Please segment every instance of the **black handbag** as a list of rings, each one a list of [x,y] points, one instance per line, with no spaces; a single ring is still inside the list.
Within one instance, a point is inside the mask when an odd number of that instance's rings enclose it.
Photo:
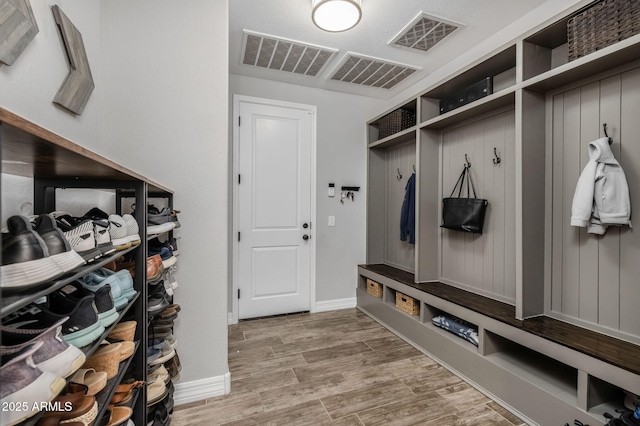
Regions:
[[[471,233],[482,234],[484,219],[488,200],[477,198],[474,184],[471,177],[470,169],[470,164],[467,163],[457,181],[449,198],[443,198],[442,215],[442,228]],[[467,197],[461,197],[462,190],[464,185],[465,177],[467,182]],[[453,197],[458,185],[459,186],[458,197]],[[470,197],[469,190],[470,185],[473,191],[473,198]]]

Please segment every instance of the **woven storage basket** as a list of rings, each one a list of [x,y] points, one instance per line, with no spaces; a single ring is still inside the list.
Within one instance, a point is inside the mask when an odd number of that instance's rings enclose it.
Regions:
[[[602,0],[580,13],[570,18],[567,24],[568,38],[568,60],[572,61],[640,33],[640,1],[634,0]]]
[[[103,371],[107,373],[107,379],[110,379],[116,376],[118,372],[121,354],[121,345],[117,344],[110,344],[99,348],[95,353],[88,358],[82,368],[92,368],[97,371]]]
[[[379,135],[378,138],[381,139],[416,125],[416,115],[413,111],[401,108],[394,111],[379,119],[378,124]]]
[[[373,296],[378,298],[382,298],[382,284],[381,284],[369,279],[367,279],[367,292]]]
[[[129,341],[133,341],[135,335],[136,325],[137,325],[136,321],[127,321],[118,324],[112,329],[108,336],[111,339],[116,340]]]
[[[415,299],[400,292],[396,292],[396,307],[406,313],[412,315],[418,315],[420,311],[419,301]]]

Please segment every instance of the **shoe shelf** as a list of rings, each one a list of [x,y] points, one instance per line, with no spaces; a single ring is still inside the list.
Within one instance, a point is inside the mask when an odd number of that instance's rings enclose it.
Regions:
[[[79,268],[70,275],[65,276],[53,282],[40,284],[15,294],[2,294],[2,298],[0,304],[0,317],[4,317],[30,304],[52,292],[57,290],[99,268],[121,256],[135,249],[136,247],[129,248],[99,259],[89,264],[83,266]]]
[[[2,163],[2,174],[16,175],[33,179],[34,193],[33,204],[36,215],[56,210],[56,193],[58,188],[80,188],[106,190],[125,193],[134,198],[137,205],[146,206],[148,198],[152,195],[171,199],[173,194],[170,189],[48,130],[5,109],[0,107],[0,144]],[[2,294],[0,301],[0,316],[4,317],[21,309],[124,254],[132,254],[136,265],[134,287],[138,294],[120,313],[116,324],[125,318],[137,320],[136,338],[138,342],[135,352],[130,358],[121,364],[118,376],[110,381],[99,402],[100,416],[104,412],[117,384],[131,364],[133,376],[138,380],[147,380],[146,352],[147,332],[147,295],[146,272],[147,246],[142,244],[99,259],[74,271],[68,275],[49,283],[31,287],[25,291]],[[147,424],[146,392],[142,388],[139,397],[130,405],[134,410],[132,420],[139,425]],[[148,240],[146,227],[147,213],[144,208],[134,214],[142,241]],[[106,330],[101,339],[82,349],[88,356],[97,349],[100,341],[110,330]],[[121,211],[120,198],[116,196],[116,213]],[[30,420],[33,424],[38,421],[35,417]]]
[[[463,378],[475,384],[492,397],[510,407],[525,419],[534,419],[537,424],[553,424],[558,413],[592,424],[604,424],[602,414],[622,407],[620,396],[623,389],[636,393],[640,387],[640,359],[636,345],[547,317],[537,317],[521,321],[515,319],[515,308],[505,303],[439,282],[414,283],[413,274],[382,264],[360,265],[357,294],[358,308]],[[452,315],[478,327],[479,346],[430,323],[432,318],[443,313]],[[393,301],[396,290],[420,300],[420,316],[411,316],[397,309]],[[382,299],[367,293],[367,278],[382,284]]]
[[[39,126],[5,109],[0,107],[0,138],[2,145],[3,173],[45,179],[58,179],[63,178],[89,180],[101,180],[115,182],[131,181],[146,182],[151,192],[172,192],[168,188],[152,181],[139,174]]]

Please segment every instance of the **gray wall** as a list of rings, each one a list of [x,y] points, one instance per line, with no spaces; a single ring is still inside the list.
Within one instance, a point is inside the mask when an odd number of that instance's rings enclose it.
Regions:
[[[175,293],[174,301],[182,306],[175,330],[182,364],[181,383],[224,375],[228,372],[227,353],[226,301],[228,276],[227,271],[227,153],[228,2],[201,0],[178,3],[167,0],[139,1],[112,0],[102,3],[103,38],[101,60],[104,65],[102,90],[103,106],[101,129],[103,154],[175,191],[174,206],[182,212],[179,217],[182,227],[175,232],[181,237],[178,279],[180,286]]]
[[[553,205],[553,241],[551,307],[552,315],[568,318],[633,336],[636,343],[640,335],[640,310],[637,305],[639,293],[638,278],[640,274],[640,234],[629,227],[610,227],[604,236],[588,235],[585,229],[570,226],[571,206],[577,181],[588,160],[588,143],[603,136],[602,123],[608,123],[609,135],[613,137],[612,151],[624,170],[629,185],[632,208],[640,204],[640,155],[638,111],[640,107],[640,67],[617,75],[556,94],[551,100],[553,109]]]
[[[381,109],[381,101],[360,96],[328,91],[232,74],[229,78],[229,95],[243,95],[313,105],[317,106],[317,177],[316,272],[316,302],[354,298],[357,279],[357,264],[365,262],[366,160],[366,141],[365,137],[366,121]],[[355,202],[347,201],[341,205],[339,194],[341,185],[361,186],[361,191],[355,195]],[[330,198],[326,195],[330,181],[336,184],[336,197]],[[336,227],[328,227],[327,222],[329,214],[335,216]]]
[[[516,292],[515,267],[515,111],[511,110],[445,131],[443,133],[442,191],[443,197],[449,197],[463,168],[466,153],[471,164],[471,173],[478,197],[489,200],[482,235],[470,234],[443,229],[441,244],[441,278],[462,287],[468,287],[478,293],[514,304]],[[494,154],[494,146],[503,161],[497,165],[493,164]],[[463,189],[463,196],[466,196],[467,185]]]

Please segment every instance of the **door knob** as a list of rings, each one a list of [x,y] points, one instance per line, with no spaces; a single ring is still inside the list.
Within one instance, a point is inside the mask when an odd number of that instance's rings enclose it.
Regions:
[[[303,226],[304,229],[307,229],[309,227],[308,223],[304,223]]]
[[[306,234],[302,237],[305,241],[309,240],[310,236]]]

